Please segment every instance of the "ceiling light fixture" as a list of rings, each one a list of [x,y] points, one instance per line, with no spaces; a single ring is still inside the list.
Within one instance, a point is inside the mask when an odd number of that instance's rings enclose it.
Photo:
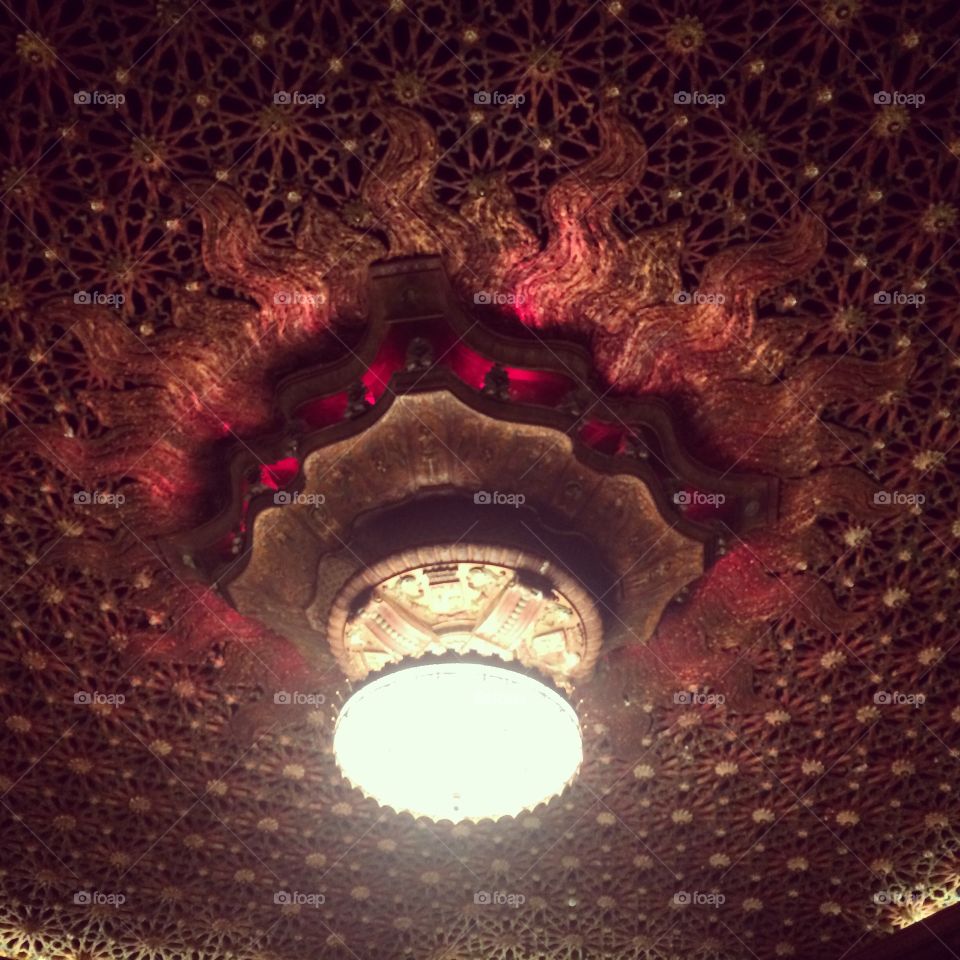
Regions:
[[[334,735],[334,754],[344,776],[365,794],[399,812],[454,822],[515,815],[557,796],[578,772],[582,759],[582,737],[577,715],[567,700],[554,687],[508,665],[460,661],[402,666],[367,683],[349,698],[340,712]]]

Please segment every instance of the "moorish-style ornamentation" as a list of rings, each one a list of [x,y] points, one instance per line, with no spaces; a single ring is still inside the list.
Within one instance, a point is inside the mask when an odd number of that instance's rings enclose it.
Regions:
[[[958,12],[924,2],[706,5],[693,12],[656,3],[427,5],[129,3],[119,10],[30,2],[0,12],[7,55],[0,64],[8,105],[0,151],[4,268],[0,283],[2,474],[0,478],[0,954],[19,960],[360,957],[642,960],[868,956],[883,935],[949,908],[957,898],[958,610],[957,316]],[[330,752],[333,724],[351,677],[377,662],[351,662],[351,648],[377,653],[370,596],[436,575],[436,556],[410,563],[402,543],[376,543],[382,491],[429,470],[442,486],[450,419],[470,425],[509,474],[537,441],[557,473],[580,471],[580,502],[620,513],[598,536],[524,541],[512,548],[551,567],[533,594],[522,578],[497,597],[558,604],[581,618],[559,645],[544,620],[502,642],[568,680],[584,729],[585,766],[563,796],[511,822],[432,826],[384,811],[342,782]],[[504,505],[541,537],[553,530],[535,470],[503,491],[492,469],[473,492],[529,493],[529,505]],[[645,571],[644,536],[665,566],[622,624],[617,570]],[[472,552],[491,543],[470,535],[456,571],[527,569]],[[312,566],[270,595],[262,585],[307,542]],[[725,494],[738,509],[727,516],[692,494]],[[361,546],[359,567],[322,524]],[[420,613],[417,621],[442,636],[448,621]],[[403,446],[373,440],[389,422]],[[457,541],[424,528],[434,549]],[[455,515],[485,508],[467,497]]]
[[[354,614],[345,597],[336,610],[344,610],[342,630],[332,635],[341,642],[334,651],[349,677],[358,678],[408,657],[468,653],[514,659],[549,676],[564,678],[580,668],[589,652],[588,637],[599,630],[599,616],[583,594],[578,604],[554,587],[550,592],[535,586],[524,574],[544,576],[552,567],[547,559],[529,557],[524,566],[503,566],[487,558],[484,548],[457,545],[430,556],[426,563],[413,551],[405,558],[390,558],[387,571],[363,572],[361,583],[400,567],[398,572],[375,584],[369,597]],[[350,583],[348,596],[358,590],[359,584]],[[503,557],[500,562],[518,563],[515,558]]]
[[[286,421],[276,439],[240,445],[230,475],[236,479],[226,510],[194,532],[174,537],[164,548],[184,577],[198,574],[224,592],[236,608],[293,641],[306,661],[321,670],[328,644],[349,679],[357,680],[397,658],[464,649],[520,660],[563,684],[589,681],[606,632],[605,648],[646,645],[670,601],[704,572],[731,538],[776,517],[779,506],[775,478],[714,472],[696,463],[680,444],[676,420],[668,405],[652,400],[608,399],[586,385],[593,378],[588,359],[570,345],[513,339],[488,331],[460,310],[437,258],[394,259],[372,267],[371,320],[361,344],[344,360],[295,373],[280,385],[275,405]],[[352,606],[397,570],[397,552],[420,565],[470,563],[472,554],[456,552],[455,544],[482,542],[473,559],[539,578],[543,600],[566,604],[572,590],[585,618],[559,649],[524,633],[534,609],[519,583],[464,618],[476,628],[465,641],[464,628],[435,633],[440,611],[427,618],[377,602],[378,619]],[[506,613],[526,605],[525,630],[515,636],[499,635]],[[680,640],[673,655],[688,660],[708,650]],[[288,454],[273,470],[260,458]],[[358,618],[369,626],[362,634],[347,626]],[[271,479],[282,464],[286,490]]]

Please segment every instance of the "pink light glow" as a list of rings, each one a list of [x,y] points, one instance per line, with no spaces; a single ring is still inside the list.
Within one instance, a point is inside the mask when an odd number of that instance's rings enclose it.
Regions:
[[[571,387],[571,381],[566,376],[555,372],[514,367],[504,367],[510,379],[510,398],[518,402],[555,405]],[[475,389],[481,389],[487,374],[494,365],[492,361],[461,343],[448,354],[447,361],[450,367],[459,378]]]
[[[529,295],[529,289],[524,295],[517,295],[517,301],[515,305],[515,312],[518,318],[525,326],[534,327],[538,327],[542,326],[542,321],[539,315],[539,312]]]
[[[344,417],[347,405],[347,395],[345,391],[328,397],[323,397],[307,402],[297,409],[296,413],[297,417],[303,419],[312,428],[318,428],[342,421]]]
[[[396,337],[388,337],[381,346],[376,357],[361,379],[367,388],[366,400],[371,403],[376,403],[385,391],[392,375],[397,371],[404,368],[405,346],[397,342]]]
[[[485,376],[493,366],[493,362],[460,343],[447,356],[449,366],[458,377],[466,383],[476,389],[482,388]]]
[[[584,424],[578,438],[586,445],[608,455],[614,455],[620,450],[624,431],[621,426],[596,420],[591,420]]]
[[[294,457],[285,457],[272,464],[261,466],[260,475],[260,482],[273,490],[279,490],[291,482],[299,469],[299,460]]]
[[[685,517],[694,522],[706,522],[712,520],[728,518],[735,508],[733,500],[724,496],[690,488],[687,488],[678,495],[686,500],[679,501],[679,508]]]

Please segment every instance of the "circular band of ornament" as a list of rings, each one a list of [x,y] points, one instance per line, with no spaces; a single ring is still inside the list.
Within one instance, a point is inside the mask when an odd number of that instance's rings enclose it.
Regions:
[[[347,581],[334,600],[328,624],[329,643],[338,662],[351,681],[403,659],[448,653],[496,656],[538,670],[564,687],[591,672],[603,642],[601,616],[586,589],[567,571],[554,562],[520,549],[495,545],[460,543],[419,547],[396,553],[366,568]]]

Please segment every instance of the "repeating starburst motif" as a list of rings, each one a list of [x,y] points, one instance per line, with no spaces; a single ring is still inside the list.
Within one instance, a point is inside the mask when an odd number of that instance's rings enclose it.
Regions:
[[[286,6],[212,0],[88,6],[31,1],[2,8],[4,122],[0,127],[0,226],[6,239],[0,290],[0,393],[5,453],[0,481],[0,725],[0,849],[0,954],[25,960],[142,958],[463,957],[834,957],[955,902],[960,704],[957,697],[957,443],[960,112],[955,97],[957,12],[913,0],[890,9],[852,2],[651,4],[320,2]],[[493,276],[543,296],[519,319],[586,339],[595,325],[621,323],[596,354],[612,371],[632,330],[656,331],[660,291],[728,277],[730,249],[812,249],[744,310],[753,332],[727,331],[721,358],[695,367],[676,345],[657,388],[684,411],[704,457],[723,469],[769,468],[790,483],[791,536],[760,538],[723,562],[693,603],[726,603],[729,627],[710,640],[751,668],[761,710],[640,703],[629,757],[601,726],[587,729],[587,766],[567,794],[517,821],[454,827],[386,814],[340,781],[329,747],[338,691],[328,690],[330,708],[244,735],[242,720],[289,665],[283,641],[235,614],[218,595],[171,579],[151,537],[197,524],[221,503],[224,451],[268,425],[271,382],[299,360],[335,354],[328,316],[286,313],[271,303],[277,280],[325,290],[355,321],[364,304],[348,300],[357,266],[406,243],[412,250],[495,224],[503,243],[453,264],[462,292]],[[639,311],[591,301],[578,270],[636,294],[641,280],[609,263],[609,251],[641,246],[658,256]],[[576,208],[586,253],[573,266],[549,246],[558,212]],[[851,507],[854,470],[893,508],[860,515]],[[127,510],[75,500],[95,474],[101,496],[128,497]],[[613,115],[635,131],[637,142],[610,143]],[[516,905],[482,903],[483,890],[524,898]],[[809,480],[826,469],[851,471],[825,487]],[[909,359],[889,381],[866,371]],[[407,208],[389,220],[398,182]],[[628,387],[655,382],[627,369]]]

